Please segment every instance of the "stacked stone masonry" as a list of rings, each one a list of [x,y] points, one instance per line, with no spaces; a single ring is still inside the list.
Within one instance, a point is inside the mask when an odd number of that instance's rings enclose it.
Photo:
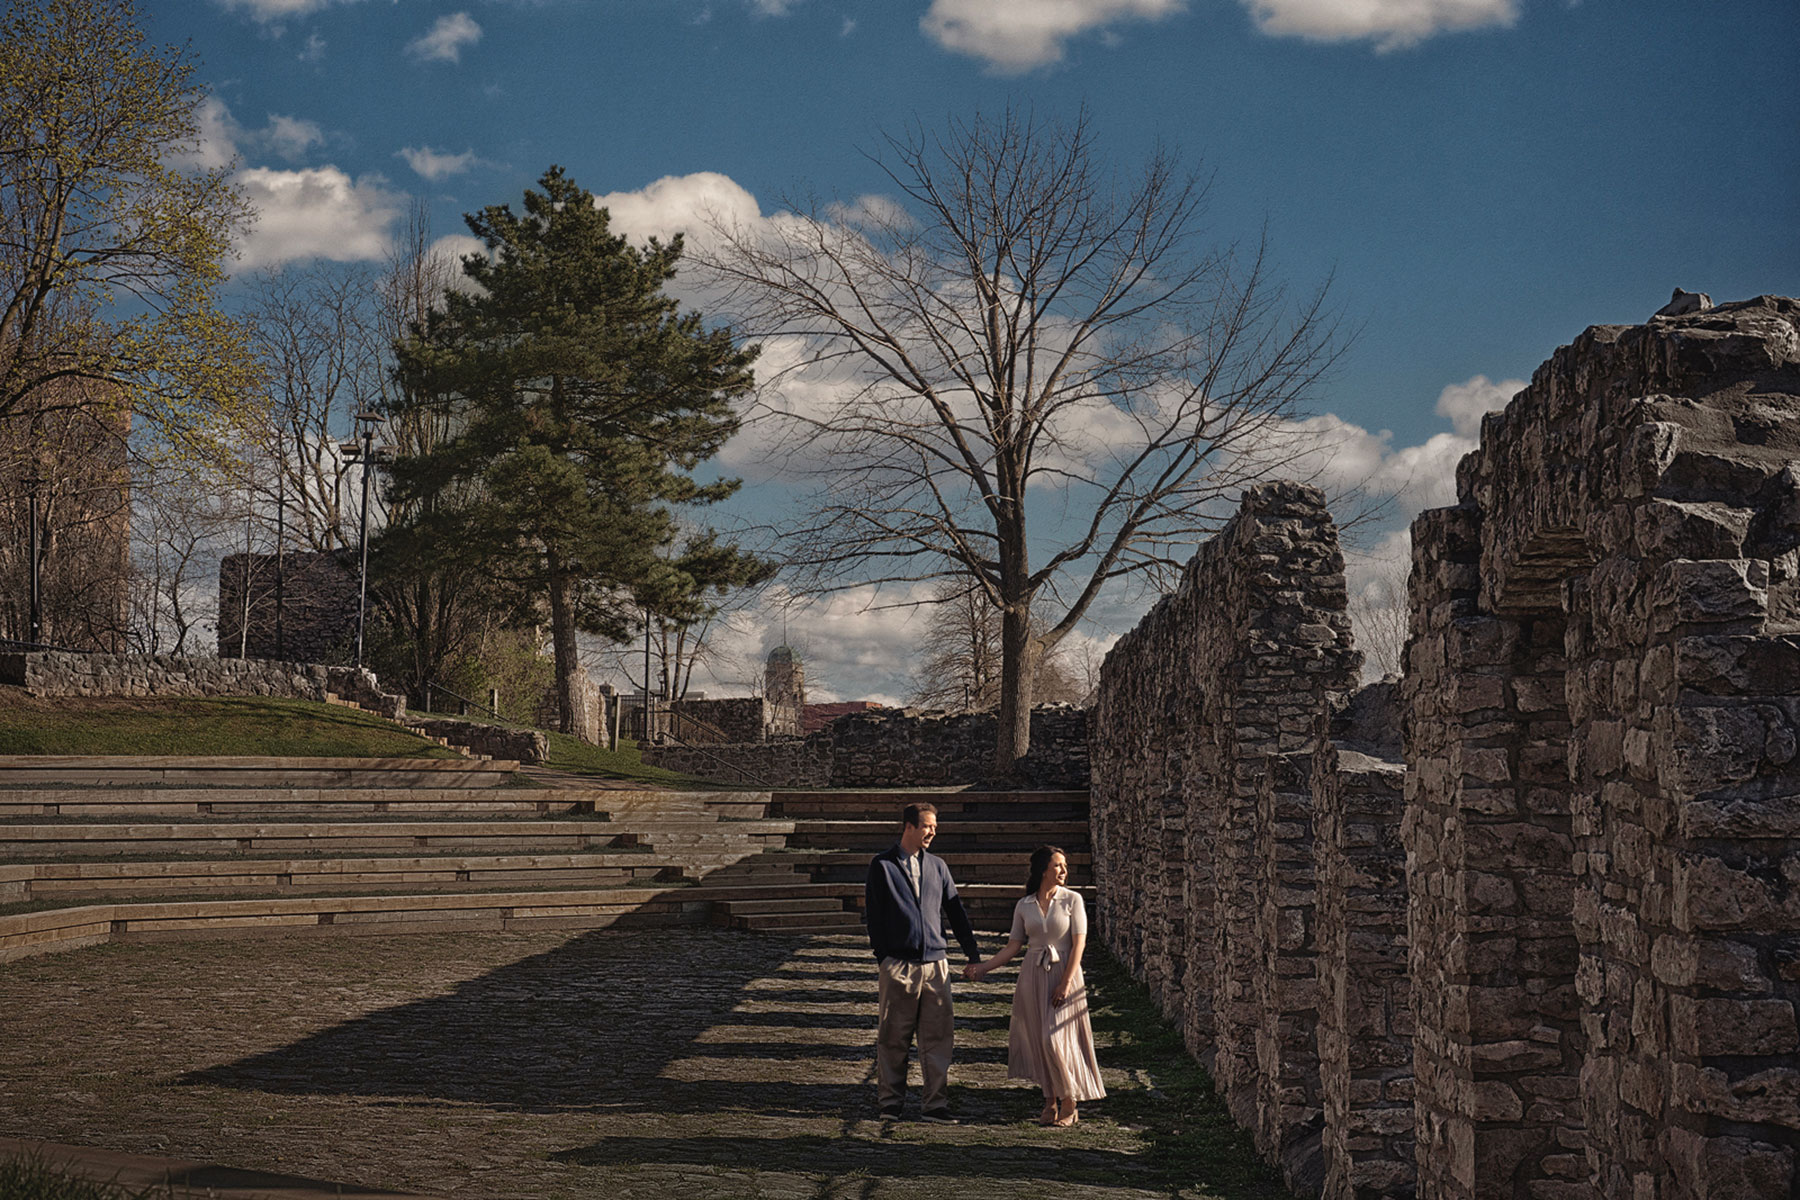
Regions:
[[[1424,515],[1415,525],[1407,695],[1412,714],[1408,816],[1415,992],[1422,997],[1416,1046],[1422,1182],[1437,1196],[1788,1198],[1800,1193],[1794,1162],[1800,1147],[1800,816],[1800,305],[1765,298],[1632,327],[1594,327],[1543,365],[1505,411],[1485,419],[1481,447],[1458,468],[1458,507]]]
[[[1292,486],[1251,490],[1236,520],[1202,549],[1181,582],[1108,657],[1092,722],[1094,847],[1103,937],[1160,998],[1242,1122],[1297,1189],[1334,1196],[1528,1200],[1793,1200],[1800,1197],[1800,391],[1800,304],[1770,296],[1623,327],[1594,327],[1543,365],[1458,468],[1458,503],[1415,520],[1406,676],[1354,696],[1335,537],[1318,495]]]
[[[32,695],[50,697],[81,696],[172,697],[273,696],[323,701],[333,694],[392,720],[405,716],[405,698],[381,691],[377,677],[367,669],[259,659],[225,658],[194,658],[166,655],[86,654],[67,652],[0,653],[0,683],[23,687]]]
[[[846,715],[803,739],[776,738],[768,741],[699,746],[663,745],[645,748],[645,762],[706,778],[747,779],[772,787],[936,787],[980,784],[1053,790],[1087,788],[1089,773],[1086,712],[1066,705],[1037,708],[1031,716],[1031,748],[1008,779],[994,779],[992,759],[995,733],[992,713],[948,714],[907,709],[880,709]]]
[[[1091,728],[1093,841],[1103,934],[1114,952],[1146,981],[1214,1078],[1234,1115],[1297,1186],[1316,1186],[1321,1176],[1322,1101],[1312,1031],[1316,1021],[1316,928],[1308,782],[1317,715],[1351,690],[1360,664],[1350,640],[1342,556],[1322,492],[1296,484],[1270,484],[1247,490],[1238,515],[1190,562],[1177,588],[1113,649],[1105,664]]]

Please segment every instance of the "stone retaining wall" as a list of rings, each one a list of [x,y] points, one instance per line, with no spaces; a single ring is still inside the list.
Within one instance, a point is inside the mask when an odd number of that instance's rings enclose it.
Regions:
[[[729,780],[741,773],[771,787],[936,787],[994,783],[991,759],[996,736],[993,714],[958,714],[882,709],[843,716],[804,739],[692,747],[665,745],[644,748],[646,763],[708,778]],[[1057,705],[1035,709],[1032,715],[1032,746],[1005,785],[1045,790],[1084,789],[1088,784],[1087,713],[1069,706]]]
[[[20,686],[35,696],[113,696],[144,697],[277,696],[323,701],[329,692],[347,699],[392,720],[405,714],[404,697],[381,692],[376,676],[366,669],[260,659],[192,658],[165,655],[83,654],[59,652],[0,653],[0,682]]]
[[[1252,488],[1238,517],[1194,559],[1182,581],[1107,658],[1094,719],[1094,845],[1102,936],[1163,1000],[1239,1118],[1296,1189],[1334,1197],[1429,1197],[1435,1200],[1794,1200],[1800,1188],[1800,684],[1800,303],[1767,297],[1631,327],[1594,327],[1543,365],[1458,468],[1458,505],[1415,520],[1405,678],[1349,700],[1341,567],[1317,493]],[[1404,767],[1383,727],[1405,729]]]

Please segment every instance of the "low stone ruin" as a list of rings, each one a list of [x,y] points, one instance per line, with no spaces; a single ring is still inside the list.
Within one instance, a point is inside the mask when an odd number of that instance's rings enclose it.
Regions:
[[[702,777],[749,781],[769,787],[935,787],[973,785],[1079,790],[1088,787],[1087,727],[1084,711],[1065,705],[1046,705],[1032,711],[1031,747],[1007,780],[991,779],[995,733],[993,713],[954,714],[906,709],[873,709],[842,716],[803,738],[770,737],[766,740],[704,745],[663,744],[643,748],[646,763]]]
[[[1689,1200],[1792,1200],[1800,1189],[1800,579],[1800,303],[1770,297],[1659,315],[1643,326],[1593,327],[1543,365],[1458,468],[1458,505],[1416,519],[1405,678],[1351,698],[1354,666],[1335,531],[1318,492],[1288,484],[1250,490],[1236,518],[1107,661],[1092,730],[1095,864],[1103,937],[1153,990],[1263,1151],[1299,1190],[1337,1197]]]

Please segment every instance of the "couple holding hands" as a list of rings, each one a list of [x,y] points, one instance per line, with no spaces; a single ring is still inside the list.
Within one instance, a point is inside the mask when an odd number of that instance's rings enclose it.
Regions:
[[[1080,963],[1088,931],[1082,896],[1065,886],[1069,863],[1060,848],[1045,846],[1032,853],[1026,894],[1015,907],[1008,944],[994,956],[982,962],[973,930],[945,863],[927,851],[937,832],[937,810],[928,802],[905,806],[900,841],[870,862],[864,909],[872,950],[879,963],[879,1022],[876,1059],[879,1108],[884,1120],[901,1117],[908,1054],[916,1036],[923,1079],[923,1120],[954,1124],[946,1098],[953,1037],[953,1021],[945,923],[950,925],[969,960],[961,975],[976,981],[1025,952],[1013,999],[1008,1052],[1008,1077],[1036,1081],[1045,1095],[1039,1124],[1066,1127],[1078,1122],[1078,1102],[1103,1098]]]

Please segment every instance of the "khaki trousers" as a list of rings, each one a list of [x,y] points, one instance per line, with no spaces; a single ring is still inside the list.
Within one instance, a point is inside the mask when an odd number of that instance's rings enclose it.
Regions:
[[[923,1112],[947,1107],[948,1072],[952,1056],[953,1020],[949,962],[916,963],[889,957],[879,962],[879,1018],[876,1059],[879,1105],[883,1108],[900,1105],[905,1095],[908,1054],[916,1034],[923,1082],[922,1104]]]

